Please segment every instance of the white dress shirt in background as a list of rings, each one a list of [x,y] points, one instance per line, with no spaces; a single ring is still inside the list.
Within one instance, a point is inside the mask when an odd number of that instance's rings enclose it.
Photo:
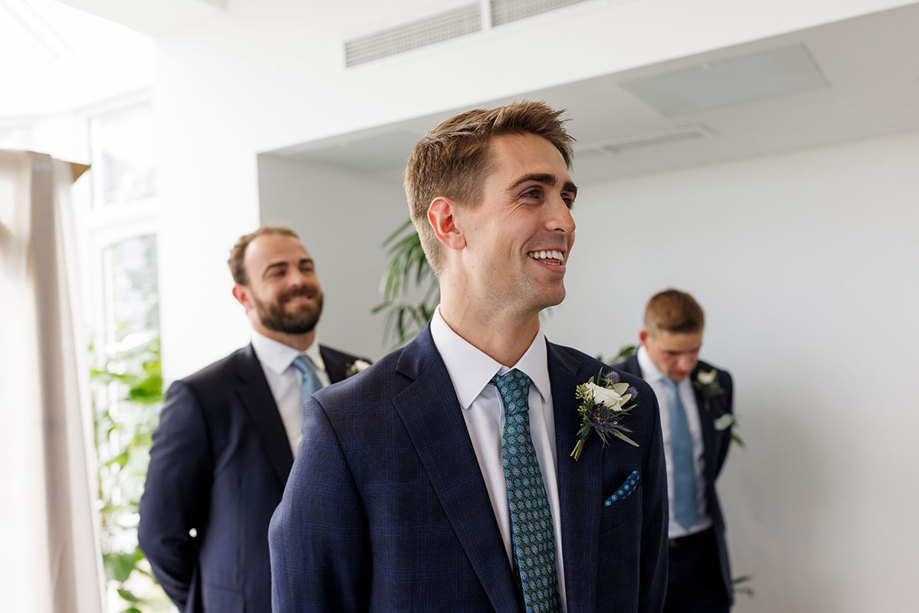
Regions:
[[[712,521],[706,510],[705,480],[703,475],[704,465],[704,446],[698,409],[690,376],[677,384],[678,393],[685,409],[693,447],[694,470],[696,483],[697,518],[691,529],[686,529],[675,520],[672,505],[670,506],[669,525],[669,538],[678,538],[699,532],[706,529],[712,525]],[[661,425],[667,470],[668,492],[673,492],[673,472],[671,468],[673,463],[669,417],[670,394],[663,380],[665,376],[656,367],[644,347],[640,346],[637,357],[643,378],[652,388],[659,402]]]
[[[252,343],[256,355],[260,362],[270,389],[278,408],[293,453],[296,454],[302,435],[303,416],[300,398],[300,372],[290,365],[301,352],[294,348],[266,337],[253,330]],[[314,340],[313,344],[304,353],[312,360],[318,377],[323,386],[329,385],[330,381],[320,354],[318,342]]]

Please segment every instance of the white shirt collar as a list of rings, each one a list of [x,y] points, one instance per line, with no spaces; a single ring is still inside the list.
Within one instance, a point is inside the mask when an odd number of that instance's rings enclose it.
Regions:
[[[541,325],[529,348],[512,368],[508,369],[468,342],[451,329],[441,316],[438,305],[431,322],[431,333],[436,347],[444,362],[463,410],[468,410],[473,402],[496,374],[502,374],[515,368],[525,373],[545,401],[550,391],[546,342]]]
[[[279,375],[285,372],[296,357],[302,353],[297,349],[269,338],[254,330],[251,341],[257,357],[262,364]],[[320,354],[318,341],[314,341],[304,353],[310,358],[318,370],[325,371],[325,367]]]
[[[654,364],[645,347],[641,345],[638,350],[637,358],[641,369],[642,378],[646,381],[651,382],[655,382],[662,381],[665,377]]]

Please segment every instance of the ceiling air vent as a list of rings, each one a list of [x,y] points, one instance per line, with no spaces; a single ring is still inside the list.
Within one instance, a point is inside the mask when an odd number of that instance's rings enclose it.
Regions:
[[[676,142],[701,139],[709,137],[713,134],[710,129],[703,124],[690,124],[648,133],[638,134],[587,145],[577,151],[578,156],[582,153],[598,153],[619,154],[627,151],[641,148],[671,144]]]
[[[384,30],[345,42],[346,67],[350,67],[388,57],[476,32],[481,31],[481,20],[480,5],[471,4],[426,18]]]
[[[589,0],[490,0],[492,26],[499,26],[547,12],[584,2]]]

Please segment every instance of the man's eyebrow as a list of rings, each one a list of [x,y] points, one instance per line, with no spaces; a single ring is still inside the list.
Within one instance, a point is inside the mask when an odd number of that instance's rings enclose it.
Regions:
[[[512,191],[526,182],[533,181],[552,187],[557,184],[557,180],[554,175],[547,173],[534,173],[522,176],[509,187],[507,191]],[[570,192],[575,196],[577,193],[577,187],[572,181],[565,181],[563,192]]]

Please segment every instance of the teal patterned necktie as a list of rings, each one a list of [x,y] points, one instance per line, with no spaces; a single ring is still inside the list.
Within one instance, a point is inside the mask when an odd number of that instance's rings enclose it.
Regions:
[[[291,365],[299,371],[301,379],[300,394],[300,401],[301,411],[307,399],[316,391],[322,388],[322,384],[319,379],[315,371],[315,367],[311,359],[306,354],[299,354],[293,361]]]
[[[497,375],[490,381],[498,388],[505,410],[505,423],[502,440],[503,464],[511,522],[514,558],[518,569],[527,613],[555,613],[561,610],[555,559],[554,527],[542,475],[530,433],[528,409],[529,376],[515,369],[503,375]]]
[[[692,440],[685,409],[680,397],[677,383],[666,377],[662,380],[670,393],[669,412],[670,440],[673,463],[672,469],[673,479],[673,491],[671,495],[674,518],[685,529],[690,529],[697,519],[696,481]]]

